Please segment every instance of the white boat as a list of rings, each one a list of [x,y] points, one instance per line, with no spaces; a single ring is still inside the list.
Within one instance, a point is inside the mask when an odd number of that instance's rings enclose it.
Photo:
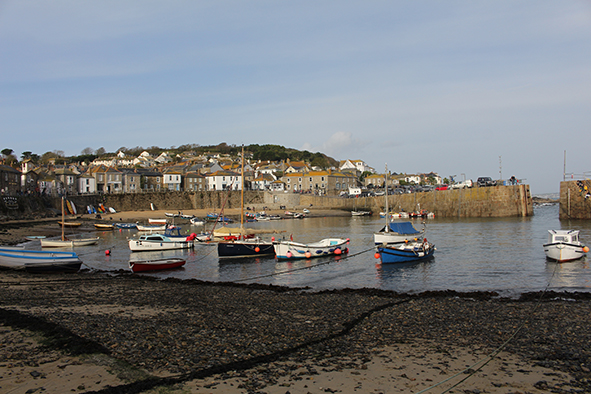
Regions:
[[[65,214],[64,202],[64,198],[62,196],[62,215],[61,228],[62,226],[61,238],[55,239],[41,238],[40,241],[42,247],[72,247],[93,245],[98,243],[99,237],[78,236],[74,237],[66,237],[65,232],[65,228],[66,224],[64,220]]]
[[[348,238],[326,238],[317,242],[305,244],[292,241],[286,241],[282,240],[273,242],[275,253],[278,259],[307,259],[315,257],[320,257],[330,255],[339,255],[348,253],[348,245],[350,241]]]
[[[193,238],[187,236],[184,240],[180,239],[173,239],[163,234],[145,234],[136,239],[129,240],[129,247],[132,252],[145,251],[171,250],[176,249],[189,249],[194,247]]]
[[[370,211],[351,211],[352,216],[371,216],[372,212]]]
[[[558,262],[564,262],[576,260],[582,258],[590,250],[579,241],[579,230],[548,230],[548,242],[542,246],[547,257]]]
[[[424,237],[425,227],[421,230],[417,230],[411,222],[390,222],[380,230],[374,234],[374,243],[377,245],[381,245],[385,244],[388,245],[408,242],[421,241]]]
[[[33,272],[74,272],[78,271],[82,263],[75,252],[54,251],[40,251],[26,250],[22,248],[2,247],[0,250],[0,267],[14,269],[24,269]]]
[[[165,217],[164,219],[160,218],[149,218],[148,221],[149,224],[158,225],[165,225],[167,224],[167,220]]]
[[[191,224],[193,225],[200,226],[205,225],[205,221],[202,219],[195,217],[193,217],[189,219]]]
[[[138,231],[149,232],[165,231],[166,227],[166,225],[143,225],[137,224],[136,227]]]

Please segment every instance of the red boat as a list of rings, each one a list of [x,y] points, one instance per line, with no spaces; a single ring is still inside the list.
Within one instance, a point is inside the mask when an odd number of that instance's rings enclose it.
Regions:
[[[165,259],[152,260],[134,261],[130,261],[129,264],[130,267],[133,272],[142,272],[173,269],[181,267],[185,264],[185,260],[181,258],[167,258]]]

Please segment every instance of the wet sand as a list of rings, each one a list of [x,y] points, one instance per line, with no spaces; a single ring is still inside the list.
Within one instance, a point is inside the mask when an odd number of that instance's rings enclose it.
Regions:
[[[588,317],[591,312],[591,301],[586,294],[545,294],[540,303],[540,294],[523,295],[519,300],[501,299],[490,293],[468,293],[442,292],[408,295],[368,289],[315,292],[272,286],[153,279],[128,273],[108,274],[82,272],[68,275],[34,275],[6,270],[0,273],[0,392],[25,393],[43,389],[49,392],[149,393],[193,393],[309,393],[330,392],[415,393],[434,385],[436,394],[468,378],[451,392],[498,393],[591,392]],[[502,347],[502,351],[493,358],[486,357]]]

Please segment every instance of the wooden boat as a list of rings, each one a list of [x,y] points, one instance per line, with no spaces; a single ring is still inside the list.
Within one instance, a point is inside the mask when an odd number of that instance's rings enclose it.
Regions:
[[[136,227],[138,231],[153,232],[161,231],[165,231],[166,227],[166,225],[143,225],[137,224]]]
[[[348,245],[350,241],[348,238],[327,238],[317,242],[305,244],[292,241],[286,241],[282,240],[273,242],[275,253],[278,259],[298,259],[318,257],[330,255],[339,255],[348,253]]]
[[[56,222],[61,226],[63,227],[74,228],[79,227],[83,224],[80,222],[71,222],[60,221]]]
[[[81,266],[81,262],[76,253],[72,252],[56,251],[40,251],[26,250],[22,248],[2,247],[0,250],[0,267],[20,270],[24,269],[31,272],[77,272]]]
[[[579,238],[579,230],[548,230],[548,242],[542,246],[547,258],[560,262],[574,261],[583,257],[589,251],[588,247],[582,244]]]
[[[436,250],[434,244],[428,243],[425,237],[422,241],[403,243],[388,245],[378,246],[378,251],[375,257],[380,259],[382,264],[400,263],[415,262],[425,260],[433,257],[434,251]]]
[[[71,237],[69,238],[65,236],[65,231],[66,223],[64,219],[65,215],[64,199],[62,196],[62,221],[60,222],[62,227],[61,238],[59,239],[50,239],[44,238],[40,239],[42,247],[67,247],[86,246],[96,244],[98,243],[99,239],[98,237]],[[76,227],[80,225],[79,223]]]
[[[165,225],[167,224],[167,220],[165,217],[164,219],[158,218],[149,218],[148,221],[149,224],[156,225]]]
[[[130,269],[134,272],[145,272],[163,270],[173,269],[181,267],[187,262],[181,258],[166,258],[164,259],[150,260],[134,261],[130,261],[129,264]]]
[[[94,226],[97,230],[103,230],[105,231],[110,230],[114,230],[115,226],[112,224],[95,223]]]
[[[188,239],[191,237],[186,237],[184,240],[172,239],[162,234],[145,234],[147,235],[142,235],[137,239],[129,240],[129,247],[132,252],[165,250],[182,249],[189,249],[194,247],[193,239]]]

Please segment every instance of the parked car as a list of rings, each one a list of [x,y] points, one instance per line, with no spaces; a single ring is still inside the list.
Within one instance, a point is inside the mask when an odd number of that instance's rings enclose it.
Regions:
[[[492,178],[490,177],[480,177],[477,179],[477,183],[478,187],[496,186],[496,181],[492,180]]]
[[[446,184],[441,184],[443,185],[438,185],[435,190],[441,191],[442,190],[446,190],[448,189],[448,185]]]
[[[473,183],[472,180],[469,179],[467,180],[450,185],[449,189],[456,189],[469,188],[473,187]]]

